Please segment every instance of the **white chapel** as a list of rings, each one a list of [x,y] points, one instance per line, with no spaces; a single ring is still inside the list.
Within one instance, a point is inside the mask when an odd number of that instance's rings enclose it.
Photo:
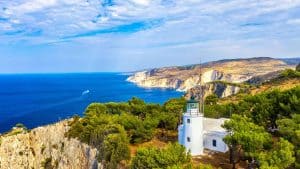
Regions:
[[[220,126],[228,119],[223,118],[217,119],[209,118],[205,118],[200,110],[199,106],[199,102],[193,99],[187,101],[187,108],[185,113],[183,114],[182,123],[178,128],[178,142],[182,145],[188,150],[189,150],[192,156],[198,155],[202,155],[204,149],[212,150],[219,152],[224,152],[228,151],[228,146],[224,143],[223,139],[227,134],[226,130]]]

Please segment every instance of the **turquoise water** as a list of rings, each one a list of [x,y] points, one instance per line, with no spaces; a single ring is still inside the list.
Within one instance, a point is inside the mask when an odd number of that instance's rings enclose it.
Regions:
[[[17,123],[22,123],[29,128],[31,128],[55,122],[66,118],[71,117],[75,114],[81,115],[86,107],[93,102],[117,102],[126,101],[135,96],[145,100],[146,102],[161,103],[165,102],[170,98],[180,97],[183,93],[168,89],[146,89],[138,87],[132,83],[125,81],[128,76],[118,73],[88,73],[84,74],[35,74],[13,75],[0,75],[0,132],[7,131]]]

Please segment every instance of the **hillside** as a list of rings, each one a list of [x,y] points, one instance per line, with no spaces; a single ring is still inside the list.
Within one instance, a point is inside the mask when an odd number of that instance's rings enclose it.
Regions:
[[[128,78],[127,80],[136,84],[139,86],[149,88],[172,88],[177,90],[186,92],[193,88],[201,84],[207,84],[211,82],[218,81],[222,81],[232,83],[240,83],[248,81],[254,81],[256,77],[267,79],[274,76],[274,72],[275,73],[288,68],[295,68],[294,64],[287,63],[283,60],[263,57],[263,58],[236,59],[215,61],[206,63],[201,65],[196,65],[173,67],[167,67],[148,70],[137,72]],[[229,88],[224,90],[225,93],[220,93],[219,96],[224,97],[231,95],[231,93],[235,94],[239,89],[234,87],[233,91]],[[208,86],[209,89],[217,88],[213,90],[219,90],[218,86]],[[200,72],[202,72],[201,80],[200,77]]]
[[[251,86],[247,86],[247,88],[242,88],[245,90],[235,95],[230,96],[225,98],[221,98],[219,101],[220,104],[227,103],[237,102],[241,100],[245,95],[252,95],[252,96],[260,93],[275,90],[283,91],[291,89],[297,86],[299,86],[300,82],[300,76],[293,76],[289,75],[285,76],[279,75],[278,76],[274,78],[264,82],[261,84]]]
[[[93,103],[88,106],[82,118],[76,117],[72,121],[67,120],[46,126],[36,128],[29,131],[16,128],[10,132],[0,136],[0,168],[66,168],[82,169],[91,168],[102,168],[102,164],[106,164],[105,168],[114,169],[128,168],[141,163],[135,161],[137,157],[142,158],[141,153],[150,150],[154,157],[149,157],[148,153],[145,159],[157,157],[156,153],[161,152],[161,157],[167,158],[162,161],[176,158],[175,161],[168,161],[167,166],[175,165],[173,164],[184,166],[193,162],[194,166],[208,164],[214,167],[231,168],[228,158],[230,154],[215,153],[207,152],[207,156],[190,158],[186,157],[185,161],[181,162],[177,159],[182,159],[182,153],[185,151],[177,145],[170,145],[165,142],[169,141],[173,142],[177,140],[176,134],[179,117],[186,103],[185,99],[179,98],[170,100],[163,105],[155,104],[148,104],[138,98],[133,98],[127,102],[117,103]],[[298,112],[295,100],[290,98],[299,98],[299,77],[294,77],[295,74],[290,73],[283,76],[279,77],[265,83],[258,87],[250,87],[248,93],[257,94],[262,98],[263,103],[254,97],[245,105],[241,105],[237,102],[233,104],[219,104],[222,102],[227,103],[224,97],[219,103],[213,103],[205,106],[205,116],[222,117],[227,116],[229,112],[244,114],[254,119],[267,129],[272,124],[268,119],[273,114],[268,114],[264,119],[256,118],[261,112],[265,112],[265,109],[287,113],[274,101],[272,93],[264,92],[271,88],[276,88],[286,91],[277,93],[280,103],[286,100],[289,112]],[[246,101],[244,95],[234,95],[236,96],[226,97],[227,101],[235,100],[236,101]],[[237,166],[247,167],[247,161],[241,160]],[[253,111],[250,107],[256,107],[255,111],[260,110],[259,114],[252,113],[248,114],[248,110]],[[150,160],[152,164],[162,165],[156,161]],[[235,84],[230,85],[244,87]],[[163,149],[169,146],[169,150]],[[173,156],[169,158],[166,154]],[[281,114],[287,117],[290,115]],[[293,88],[293,86],[298,86],[298,88]],[[216,110],[218,114],[213,114]],[[150,161],[146,160],[142,164]],[[96,162],[101,160],[101,164]],[[264,103],[264,106],[258,106]]]
[[[72,168],[76,169],[87,168],[118,168],[130,167],[135,158],[138,151],[146,151],[145,147],[164,148],[167,141],[176,141],[177,127],[182,111],[186,105],[186,100],[182,98],[172,99],[162,105],[156,104],[149,104],[137,98],[133,98],[127,102],[117,103],[93,103],[87,107],[85,114],[82,118],[77,117],[72,120],[66,120],[50,125],[36,128],[29,131],[16,128],[10,132],[0,136],[0,168]],[[216,62],[205,64],[206,70],[211,71],[208,66],[214,65],[214,71],[225,70],[226,66],[232,78],[235,76],[241,76],[243,73],[228,68],[230,64],[234,64],[242,71],[251,70],[245,81],[225,81],[222,74],[220,80],[208,81],[204,84],[206,91],[206,95],[217,93],[219,97],[224,97],[205,105],[205,116],[217,118],[222,117],[230,117],[232,113],[247,115],[267,129],[276,122],[277,118],[271,122],[269,118],[273,118],[272,114],[268,115],[263,119],[257,118],[261,112],[269,112],[270,109],[277,114],[290,110],[290,112],[298,112],[298,107],[289,105],[298,104],[294,100],[285,98],[299,98],[299,92],[300,76],[300,72],[289,70],[282,71],[282,69],[291,67],[281,61],[268,58],[256,58],[245,60],[230,60]],[[195,165],[209,164],[216,168],[222,165],[222,168],[231,168],[228,159],[229,154],[217,154],[219,153],[192,159]],[[274,91],[282,103],[287,99],[285,110],[274,102],[271,91],[276,89],[287,93]],[[199,86],[197,83],[196,86],[189,89],[186,96],[199,95]],[[255,62],[262,62],[262,67],[256,70],[249,65],[258,65]],[[190,158],[188,160],[175,165],[185,165],[192,162]],[[253,111],[252,107],[257,106],[254,112],[261,111],[256,115],[247,111]],[[246,166],[246,161],[242,161],[237,165],[242,166]],[[194,70],[196,68],[186,67],[186,72]],[[258,70],[266,70],[270,72],[264,74]],[[253,98],[257,96],[261,97],[263,101]],[[181,158],[180,153],[173,156],[177,158]],[[248,97],[253,97],[250,101],[245,99]],[[290,117],[291,116],[282,113],[282,116]],[[249,63],[249,64],[242,68],[242,64]],[[276,71],[272,71],[272,66],[275,66]],[[160,150],[151,149],[151,151],[156,151],[160,152]],[[177,69],[176,74],[182,71]],[[269,111],[265,111],[267,105]],[[266,104],[260,107],[259,104]]]
[[[65,137],[65,133],[69,130],[68,120],[66,120],[50,125],[36,128],[28,132],[26,131],[20,132],[20,129],[15,129],[11,132],[4,135],[0,136],[0,169],[7,169],[36,168],[54,168],[67,169],[71,168],[74,169],[95,169],[100,168],[96,158],[96,150],[85,144],[75,139],[69,139]]]

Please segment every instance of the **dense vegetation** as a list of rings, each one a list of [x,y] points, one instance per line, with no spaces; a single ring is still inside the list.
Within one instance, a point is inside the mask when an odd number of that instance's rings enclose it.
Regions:
[[[170,100],[163,105],[155,104],[147,104],[143,101],[137,98],[133,98],[127,102],[121,103],[108,103],[104,104],[98,103],[91,103],[86,110],[83,118],[75,117],[70,125],[72,126],[68,134],[69,137],[75,137],[86,143],[96,147],[99,152],[98,159],[107,168],[113,169],[127,162],[124,161],[131,159],[128,147],[129,143],[135,144],[145,142],[151,140],[154,136],[156,129],[159,128],[162,132],[162,138],[168,130],[176,131],[179,121],[179,120],[185,105],[185,100],[182,98]]]
[[[177,143],[173,144],[169,144],[164,148],[148,147],[142,148],[138,150],[136,156],[133,158],[131,166],[132,169],[193,169],[191,168],[198,169],[212,169],[211,165],[207,165],[193,166],[192,161],[192,159],[190,155],[186,153],[185,148]]]
[[[186,153],[184,147],[178,144],[169,144],[166,148],[162,149],[156,148],[157,147],[152,147],[142,148],[137,151],[137,155],[133,158],[131,168],[134,169],[144,169],[159,168],[163,169],[180,168],[191,167],[191,156]]]
[[[299,78],[300,76],[300,64],[299,64],[296,69],[297,70],[288,69],[284,70],[279,77],[280,78]]]
[[[260,94],[253,96],[249,93],[239,93],[238,96],[240,97],[233,99],[238,101],[238,103],[226,102],[222,104],[218,104],[218,99],[216,95],[211,95],[206,98],[205,103],[206,103],[205,110],[205,116],[214,118],[225,117],[230,118],[231,114],[244,112],[248,111],[248,114],[254,113],[255,119],[256,118],[264,118],[262,117],[257,117],[255,114],[259,114],[261,116],[269,116],[264,113],[260,110],[258,111],[250,109],[255,104],[261,103],[268,104],[270,108],[274,105],[273,110],[266,111],[274,114],[274,116],[278,114],[280,117],[280,113],[277,111],[287,111],[283,109],[284,105],[290,106],[298,103],[290,103],[289,99],[296,98],[300,96],[296,93],[293,94],[297,89],[294,90],[290,90],[285,92],[280,92],[280,90],[276,90],[264,92]],[[290,79],[300,79],[300,71],[296,71],[291,69],[287,69],[283,71],[278,77],[264,83],[273,84],[279,82],[277,81],[285,82]],[[293,108],[290,110],[286,110],[289,112],[286,115],[290,114],[292,110],[295,111],[300,110]],[[273,127],[276,126],[275,121],[276,121],[275,117],[272,118]],[[262,120],[255,120],[258,121],[262,121],[263,124],[267,121]],[[261,108],[265,106],[261,104]],[[230,97],[224,99],[231,99]],[[252,88],[256,88],[254,85]],[[281,105],[278,105],[280,101]],[[256,107],[256,109],[260,109],[260,108]],[[298,66],[300,67],[300,63]]]
[[[228,145],[230,149],[230,161],[234,165],[241,160],[247,160],[249,165],[253,167],[280,169],[290,167],[300,168],[300,85],[292,89],[284,91],[276,90],[265,92],[255,95],[246,95],[238,102],[234,103],[218,104],[218,98],[214,95],[207,97],[205,103],[205,117],[226,117],[232,118],[223,125],[230,133],[224,140]],[[133,98],[127,102],[119,103],[92,103],[86,110],[82,118],[77,117],[72,121],[70,130],[67,136],[74,137],[97,148],[99,152],[98,159],[106,168],[116,168],[122,165],[128,166],[130,159],[130,155],[129,144],[136,144],[145,142],[151,140],[155,136],[164,139],[170,131],[176,131],[181,118],[182,113],[185,107],[185,99],[181,98],[168,100],[164,105],[154,104],[147,104],[143,101],[137,98]],[[131,162],[131,168],[191,168],[189,155],[185,153],[182,146],[175,144],[170,144],[165,149],[153,148],[143,148],[138,150],[136,155]],[[285,78],[298,77],[300,72],[287,70],[282,73],[281,78]],[[179,157],[182,161],[175,162]]]
[[[285,117],[287,118],[283,118],[277,121],[279,128],[279,132],[282,137],[290,141],[295,147],[295,153],[296,159],[295,168],[300,168],[300,112],[297,112],[297,114],[293,114],[291,118]],[[298,105],[299,107],[299,104]]]
[[[231,134],[225,138],[225,142],[229,145],[231,152],[230,161],[234,164],[241,159],[249,160],[249,165],[259,165],[254,163],[260,163],[261,168],[285,168],[291,165],[300,168],[300,111],[300,86],[284,91],[275,90],[258,94],[253,96],[249,95],[244,97],[239,103],[218,104],[212,95],[206,102],[210,102],[206,107],[206,116],[215,117],[231,117],[230,121],[226,122],[224,126]],[[296,161],[294,164],[294,154],[296,157]],[[288,154],[282,154],[283,152]]]
[[[294,151],[294,146],[289,142],[283,138],[279,138],[279,140],[273,139],[271,134],[266,131],[263,127],[255,124],[251,119],[244,116],[238,115],[233,115],[230,121],[225,122],[224,127],[231,133],[224,138],[225,143],[229,146],[230,150],[230,161],[233,165],[233,168],[235,168],[235,164],[241,159],[241,153],[243,153],[244,160],[248,160],[248,166],[254,168],[259,167],[262,169],[270,169],[268,168],[277,169],[283,169],[288,167],[295,162]]]

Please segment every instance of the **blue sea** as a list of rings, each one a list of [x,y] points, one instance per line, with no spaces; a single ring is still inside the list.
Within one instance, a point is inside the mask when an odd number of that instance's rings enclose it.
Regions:
[[[120,73],[84,73],[80,74],[28,74],[6,75],[0,75],[0,133],[10,130],[17,123],[23,123],[26,127],[31,128],[59,121],[60,120],[71,117],[76,114],[82,115],[86,107],[93,102],[119,102],[126,101],[135,96],[145,100],[146,102],[159,103],[161,104],[169,99],[182,96],[182,93],[169,89],[149,89],[141,88],[131,83],[126,81],[128,76]]]

